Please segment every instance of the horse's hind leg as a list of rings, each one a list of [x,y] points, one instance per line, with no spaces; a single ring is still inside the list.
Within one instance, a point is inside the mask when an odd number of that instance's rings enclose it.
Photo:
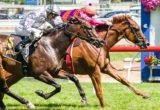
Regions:
[[[89,75],[91,79],[95,89],[96,93],[97,96],[99,100],[102,107],[105,107],[105,103],[104,102],[102,88],[101,81],[101,77],[100,72],[101,74],[99,67],[97,66],[96,65],[94,73],[90,74]]]
[[[23,98],[22,98],[19,96],[18,96],[9,90],[5,91],[4,93],[13,98],[20,102],[22,104],[26,105],[28,107],[26,108],[34,109],[35,107],[33,104]]]
[[[10,91],[8,87],[6,87],[1,90],[0,101],[0,105],[1,109],[0,110],[3,109],[1,110],[6,110],[6,108],[3,102],[3,95],[4,93],[11,97],[15,99],[22,104],[26,105],[28,107],[26,108],[34,109],[35,107],[33,104],[28,101],[24,99],[19,96],[15,95],[14,93]]]
[[[42,92],[44,91],[40,90],[35,91],[38,95],[45,99],[48,99],[54,95],[61,91],[61,87],[53,78],[49,73],[45,71],[44,73],[37,76],[34,76],[34,78],[47,84],[51,85],[55,87],[55,90],[51,91],[53,92],[48,93],[44,93]]]
[[[6,84],[5,80],[5,76],[4,78],[2,71],[2,68],[0,68],[0,110],[7,110],[5,105],[3,101],[3,96],[4,96],[3,92],[4,88],[6,88],[7,87],[8,88]]]
[[[114,70],[116,69],[113,69],[111,65],[110,66],[110,62],[106,67],[105,71],[106,70],[104,73],[109,75],[118,81],[125,85],[136,94],[142,96],[143,98],[147,98],[150,96],[147,94],[142,93],[139,89],[138,89],[131,85],[131,83],[126,79],[124,77],[117,73],[118,72]]]
[[[4,76],[5,72],[3,69],[4,68],[1,68],[0,73],[0,91],[2,95],[0,97],[0,104],[1,108],[4,108],[5,107],[3,101],[3,94],[6,94],[11,97],[15,99],[21,103],[21,104],[25,104],[28,108],[32,109],[36,108],[35,107],[33,104],[26,100],[16,95],[12,92],[10,91],[8,87]]]
[[[7,110],[7,109],[3,101],[3,98],[4,94],[2,93],[0,93],[0,110]]]
[[[4,70],[2,64],[2,60],[0,56],[0,110],[7,110],[7,109],[3,101],[4,91],[8,90],[8,85],[7,87],[6,80],[4,74]]]
[[[63,71],[62,69],[58,74],[59,77],[68,79],[72,81],[72,83],[73,81],[76,86],[82,99],[81,101],[83,105],[87,105],[87,101],[85,93],[80,84],[78,79],[75,75],[71,74],[68,73]]]

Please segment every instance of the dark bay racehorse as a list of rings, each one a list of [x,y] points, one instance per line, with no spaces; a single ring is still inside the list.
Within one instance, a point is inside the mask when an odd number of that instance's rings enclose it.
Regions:
[[[117,42],[123,38],[124,38],[132,42],[137,45],[141,48],[143,49],[147,48],[148,44],[149,44],[137,23],[130,18],[132,17],[121,15],[123,16],[118,16],[113,18],[112,23],[113,21],[113,24],[109,29],[103,27],[99,27],[98,32],[99,36],[101,36],[101,38],[105,40],[105,41],[108,45],[107,46],[100,49],[96,48],[85,41],[82,41],[79,46],[73,48],[72,54],[72,58],[74,70],[68,69],[66,64],[64,62],[63,66],[63,70],[58,73],[62,75],[60,76],[67,75],[69,74],[64,72],[66,71],[73,74],[88,75],[91,79],[93,84],[96,91],[96,94],[99,100],[102,107],[104,107],[105,106],[104,99],[102,94],[101,77],[100,73],[108,74],[109,75],[120,82],[125,85],[130,89],[136,94],[141,96],[145,98],[149,97],[148,94],[143,93],[132,85],[129,81],[117,72],[110,63],[109,59],[109,55],[107,53],[110,47],[114,46]],[[83,101],[86,97],[84,92],[81,93],[82,99]],[[108,29],[108,34],[107,35],[107,31]]]
[[[54,90],[48,94],[46,94],[46,98],[48,95],[52,96],[61,91],[61,86],[52,78],[51,74],[56,74],[54,73],[58,72],[61,67],[63,62],[62,62],[65,55],[66,50],[71,43],[75,37],[78,37],[94,44],[97,46],[101,46],[103,44],[96,39],[98,37],[95,30],[86,22],[80,19],[76,18],[77,19],[72,19],[67,23],[60,29],[54,30],[49,34],[47,36],[43,37],[38,41],[35,43],[35,47],[33,52],[32,53],[29,57],[29,70],[27,75],[33,77],[38,80],[55,87],[55,90]],[[25,76],[23,73],[21,63],[13,59],[6,56],[6,54],[10,37],[11,36],[4,35],[0,35],[0,94],[1,92],[0,99],[0,109],[2,110],[6,110],[6,106],[3,102],[3,94],[6,94],[17,100],[21,103],[26,105],[31,108],[34,106],[31,103],[24,99],[16,95],[9,90],[9,87],[14,84]]]

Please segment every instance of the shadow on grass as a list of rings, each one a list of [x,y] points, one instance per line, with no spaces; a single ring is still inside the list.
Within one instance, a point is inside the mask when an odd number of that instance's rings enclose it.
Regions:
[[[57,104],[38,104],[36,103],[35,105],[37,110],[60,110],[64,109],[65,110],[65,108],[71,107],[72,108],[83,108],[88,107],[86,108],[91,107],[99,107],[99,105],[90,105],[88,104],[87,106],[72,104],[62,104],[64,103],[59,104],[55,103]],[[9,108],[9,110],[27,110],[24,105],[20,104],[7,104],[7,108]]]

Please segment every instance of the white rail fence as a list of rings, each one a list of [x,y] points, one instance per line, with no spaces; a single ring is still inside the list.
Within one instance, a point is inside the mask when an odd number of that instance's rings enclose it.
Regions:
[[[19,20],[0,20],[0,33],[9,34],[10,33],[14,33],[15,31],[15,26],[18,24]]]

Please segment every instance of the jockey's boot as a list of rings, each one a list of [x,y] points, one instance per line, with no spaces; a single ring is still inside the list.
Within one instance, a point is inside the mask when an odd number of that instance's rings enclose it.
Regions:
[[[29,50],[29,46],[31,45],[31,41],[28,36],[27,38],[21,41],[19,45],[19,49],[25,61],[28,62]]]

